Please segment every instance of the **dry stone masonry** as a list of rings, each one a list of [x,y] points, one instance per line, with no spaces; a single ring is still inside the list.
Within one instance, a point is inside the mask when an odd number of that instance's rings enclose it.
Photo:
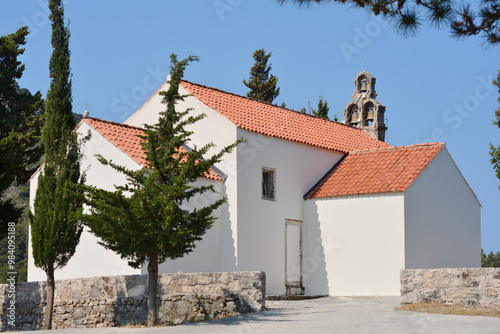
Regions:
[[[406,270],[401,270],[401,304],[422,303],[437,303],[471,305],[476,305],[488,307],[500,307],[500,268],[450,268],[446,269],[428,269]]]
[[[265,274],[261,272],[239,272],[235,273],[221,273],[163,274],[158,277],[158,322],[163,325],[171,325],[227,317],[249,312],[260,311],[265,308]],[[132,275],[130,276],[96,277],[56,281],[56,287],[53,320],[53,328],[97,327],[123,326],[145,324],[147,317],[147,275]],[[16,288],[15,328],[8,324],[9,304],[7,284],[0,285],[0,316],[1,322],[0,331],[9,330],[32,330],[41,328],[46,308],[46,282],[19,283]]]

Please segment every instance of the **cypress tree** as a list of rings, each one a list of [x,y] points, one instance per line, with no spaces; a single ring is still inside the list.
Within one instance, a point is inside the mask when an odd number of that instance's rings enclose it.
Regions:
[[[43,148],[39,143],[40,139],[41,115],[43,111],[43,103],[40,92],[33,95],[26,89],[20,89],[17,80],[21,78],[25,68],[17,58],[25,52],[23,46],[26,42],[26,37],[28,33],[28,27],[22,27],[12,34],[5,35],[0,37],[0,165],[0,197],[13,183],[21,184],[25,183],[36,167],[35,163],[39,161],[43,152]],[[5,235],[9,221],[17,223],[22,213],[22,209],[16,208],[11,200],[0,200],[0,240]]]
[[[72,110],[72,85],[70,69],[69,30],[64,24],[64,8],[61,0],[49,0],[50,18],[52,22],[52,35],[51,39],[53,50],[49,66],[51,81],[46,100],[46,109],[44,115],[45,123],[42,129],[42,138],[45,149],[45,162],[40,172],[34,205],[34,213],[30,215],[34,264],[44,270],[47,276],[47,305],[43,328],[50,329],[52,325],[52,316],[55,285],[54,270],[65,266],[74,253],[82,232],[82,227],[77,218],[81,215],[83,202],[76,189],[75,184],[84,182],[84,178],[80,171],[80,164],[81,156],[78,145],[76,132],[72,132],[75,126]]]
[[[98,155],[100,162],[127,176],[128,183],[123,186],[116,186],[116,191],[108,191],[89,186],[84,187],[88,190],[86,203],[91,208],[90,213],[83,216],[82,220],[101,241],[105,247],[114,251],[127,261],[131,267],[138,268],[148,261],[148,327],[157,323],[157,305],[156,301],[158,270],[158,264],[168,259],[176,259],[192,251],[205,233],[212,225],[216,218],[211,213],[226,201],[224,197],[205,207],[190,211],[182,209],[181,205],[193,197],[215,189],[211,186],[193,186],[193,182],[205,175],[212,165],[220,161],[222,156],[233,149],[240,141],[224,148],[218,153],[207,159],[203,159],[208,150],[214,147],[213,143],[187,151],[183,148],[189,141],[190,132],[184,128],[202,119],[206,115],[188,116],[190,109],[176,113],[175,105],[186,98],[177,91],[186,66],[191,62],[199,59],[193,55],[179,62],[175,55],[171,55],[171,75],[169,81],[169,90],[161,92],[166,109],[161,113],[157,124],[146,127],[142,145],[148,164],[147,169],[133,170],[115,164]]]
[[[318,105],[318,110],[312,109],[312,115],[322,118],[327,119],[329,119],[328,114],[330,108],[326,99],[324,100],[320,95]]]
[[[247,93],[247,97],[253,98],[265,102],[272,103],[279,94],[281,89],[277,86],[278,78],[269,73],[272,69],[271,64],[267,64],[272,54],[272,51],[267,55],[264,49],[259,49],[254,52],[253,57],[255,62],[250,71],[250,77],[248,81],[244,78],[243,83],[251,90]]]

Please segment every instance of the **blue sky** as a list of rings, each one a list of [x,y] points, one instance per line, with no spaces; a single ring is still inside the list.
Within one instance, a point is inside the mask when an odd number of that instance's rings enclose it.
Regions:
[[[500,203],[499,180],[495,178],[488,156],[489,143],[500,145],[500,130],[492,125],[493,113],[497,106],[498,91],[490,84],[500,67],[500,48],[486,48],[479,36],[461,41],[453,40],[446,29],[438,30],[423,27],[417,36],[406,39],[395,33],[390,24],[362,10],[331,4],[302,9],[289,5],[281,6],[272,0],[185,0],[179,1],[149,0],[145,1],[127,0],[87,1],[67,0],[65,13],[70,22],[73,84],[73,112],[83,113],[86,102],[92,116],[121,123],[140,106],[167,77],[170,53],[199,56],[201,61],[190,66],[184,76],[188,80],[243,95],[248,91],[241,81],[248,77],[254,50],[262,48],[272,52],[272,73],[278,77],[281,93],[275,101],[297,110],[317,103],[319,95],[326,98],[331,108],[330,117],[341,115],[353,92],[353,78],[365,68],[376,77],[378,98],[387,107],[388,141],[393,147],[424,142],[445,141],[455,161],[482,204],[482,247],[487,252],[500,250],[500,226],[497,208]],[[46,0],[19,0],[0,2],[0,35],[10,33],[27,24],[31,32],[22,60],[27,66],[20,85],[34,91],[40,90],[45,98],[49,83],[48,64],[51,52],[50,39],[51,31]]]

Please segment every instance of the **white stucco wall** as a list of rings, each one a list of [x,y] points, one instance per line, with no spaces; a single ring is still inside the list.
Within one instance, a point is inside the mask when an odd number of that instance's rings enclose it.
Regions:
[[[406,269],[423,269],[469,267],[481,267],[480,218],[480,204],[462,176],[445,147],[405,192],[405,217]]]
[[[87,277],[113,275],[124,275],[139,274],[140,270],[132,268],[114,252],[106,250],[103,246],[97,244],[98,239],[85,228],[74,256],[70,260],[66,267],[55,271],[55,279],[66,279],[78,277]],[[84,158],[81,163],[81,169],[86,171],[87,184],[92,184],[107,190],[114,190],[114,185],[124,184],[126,179],[123,175],[114,171],[111,167],[102,165],[96,158],[94,154],[101,154],[115,163],[133,169],[141,167],[134,160],[125,154],[83,121],[77,131],[80,137],[85,135],[90,131],[92,137],[83,147]],[[46,279],[45,273],[34,265],[30,243],[28,262],[28,281],[37,281]],[[32,209],[38,178],[38,174],[30,181],[30,203]]]
[[[166,109],[162,103],[162,97],[158,92],[168,90],[169,86],[167,82],[164,82],[149,98],[145,103],[141,106],[127,119],[122,123],[129,125],[135,126],[142,127],[146,124],[151,125],[157,123],[159,117],[159,113]]]
[[[206,272],[219,272],[223,271],[222,266],[223,261],[222,246],[222,237],[224,234],[223,228],[228,226],[222,224],[222,219],[217,219],[209,230],[203,235],[202,240],[197,242],[195,249],[190,253],[181,258],[173,260],[167,260],[159,265],[159,274],[183,272],[185,273]],[[208,192],[202,195],[197,195],[188,203],[183,204],[182,208],[186,210],[192,210],[196,208],[200,208],[211,204],[224,195],[224,185],[222,182],[205,179],[199,179],[192,185],[199,186],[213,185],[217,193]],[[224,215],[228,208],[227,202],[213,212],[213,216],[220,217]],[[147,274],[147,264],[141,268],[141,274]]]
[[[191,141],[187,144],[191,147],[197,146],[200,147],[212,142],[216,146],[208,152],[207,157],[217,152],[222,148],[235,142],[237,138],[237,127],[226,118],[204,104],[193,96],[188,96],[184,101],[180,101],[176,106],[176,110],[180,112],[192,107],[190,115],[198,115],[204,113],[206,117],[193,125],[186,128],[194,133],[190,137]],[[228,199],[228,203],[226,209],[221,211],[222,237],[221,244],[223,256],[221,266],[223,271],[237,271],[237,214],[238,208],[237,203],[236,150],[232,153],[225,155],[223,161],[215,166],[227,176],[224,185],[224,194]],[[137,111],[124,122],[125,124],[142,127],[145,124],[154,124],[158,121],[159,113],[166,108],[162,102],[162,97],[158,93],[163,90],[168,90],[168,83],[164,83]],[[191,94],[182,87],[179,87],[179,93],[183,95]]]
[[[56,271],[56,279],[64,279],[80,277],[142,274],[148,269],[133,269],[115,253],[98,244],[98,239],[85,227],[76,251],[66,267]],[[83,148],[84,156],[81,167],[87,174],[87,183],[92,184],[107,190],[114,190],[114,185],[120,185],[126,183],[126,178],[108,166],[104,166],[96,159],[95,154],[101,154],[115,163],[132,169],[141,168],[136,162],[93,129],[86,123],[82,123],[77,132],[84,136],[89,130],[92,135],[91,140],[87,142]],[[221,271],[222,257],[221,251],[222,224],[219,218],[203,237],[193,252],[183,258],[160,265],[159,272],[163,273],[180,271],[187,272],[212,271]],[[183,206],[187,209],[203,206],[214,201],[224,195],[224,186],[223,182],[204,179],[196,180],[195,185],[205,185],[212,184],[219,194],[208,193],[194,197],[190,202]],[[46,276],[44,272],[34,266],[30,243],[29,247],[28,270],[28,281],[46,280]],[[38,173],[30,182],[30,202],[33,203],[38,179]],[[222,216],[227,215],[227,203],[217,210],[215,216]]]
[[[309,200],[305,201],[304,233],[304,255],[303,259],[305,292],[312,295],[319,294],[327,294],[335,296],[366,295],[399,295],[399,271],[404,268],[404,194],[371,195]]]
[[[268,137],[238,128],[238,137],[247,139],[247,143],[241,144],[238,148],[238,168],[237,172],[238,192],[237,202],[238,208],[238,270],[263,270],[266,274],[266,289],[268,294],[285,294],[285,288],[284,266],[285,260],[285,220],[290,219],[302,221],[304,217],[304,204],[303,195],[341,158],[342,154],[275,138]],[[276,200],[272,201],[262,199],[262,167],[275,168],[276,188],[275,186]]]

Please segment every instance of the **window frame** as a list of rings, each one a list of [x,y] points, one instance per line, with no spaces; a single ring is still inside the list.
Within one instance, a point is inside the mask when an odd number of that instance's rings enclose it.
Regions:
[[[272,201],[276,201],[276,169],[274,168],[266,167],[262,167],[261,172],[261,198],[264,200]],[[267,195],[264,190],[264,173],[268,173],[272,175],[271,193],[272,197]],[[267,184],[271,184],[268,181]]]

